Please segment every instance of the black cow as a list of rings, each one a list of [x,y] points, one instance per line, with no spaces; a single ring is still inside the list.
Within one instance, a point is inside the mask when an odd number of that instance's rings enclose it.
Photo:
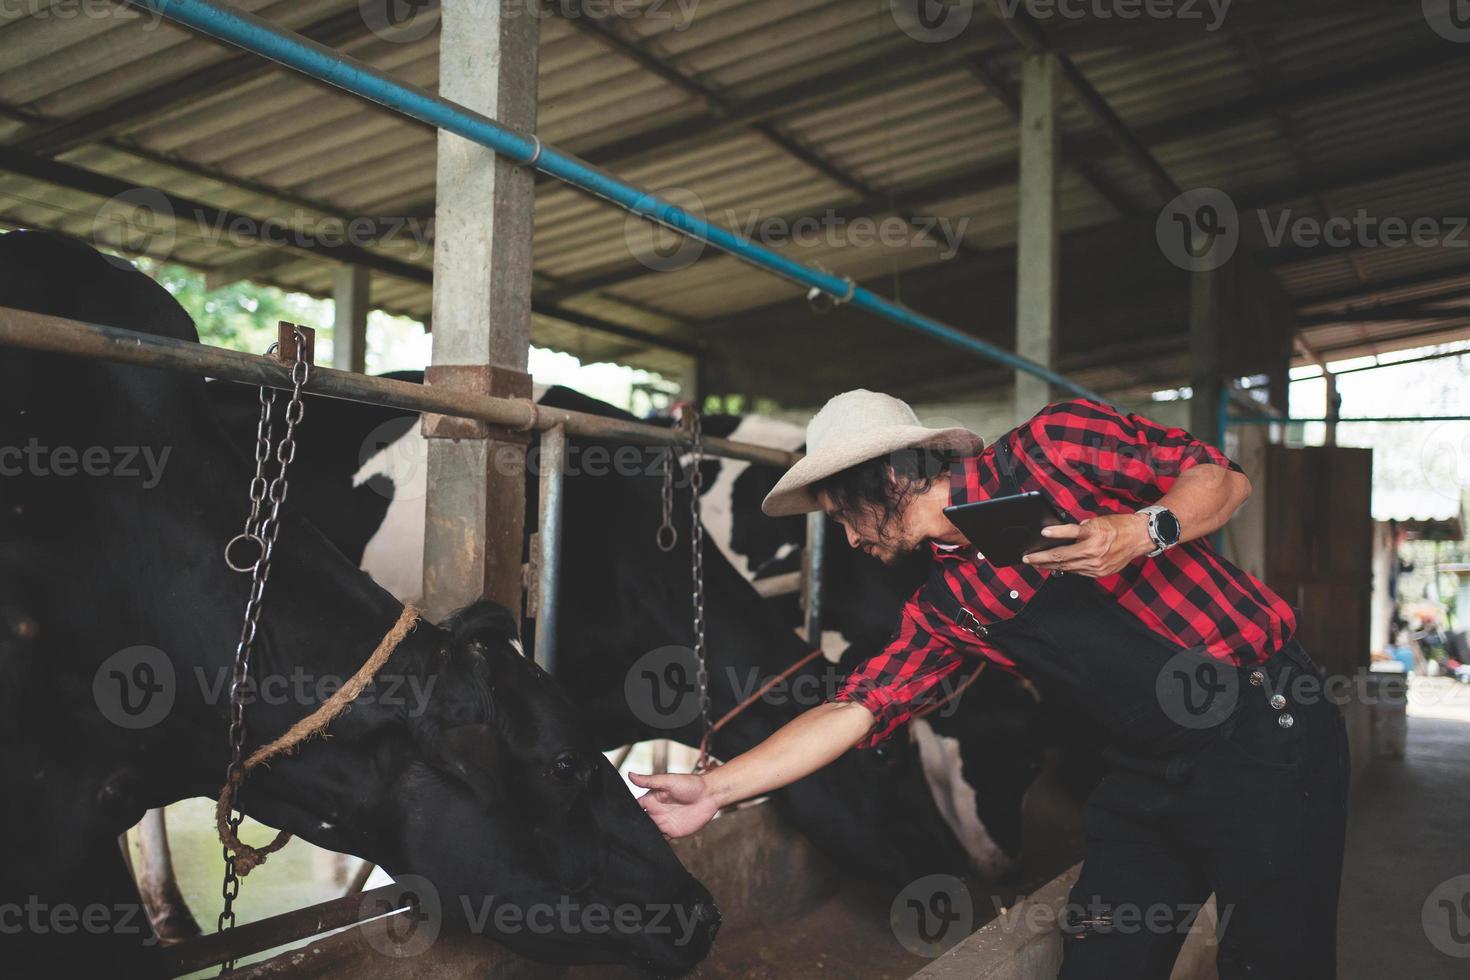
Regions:
[[[0,740],[4,803],[0,807],[0,959],[7,975],[154,975],[157,953],[115,841],[148,808],[219,791],[227,756],[224,679],[235,648],[248,582],[222,564],[222,544],[240,530],[250,471],[216,422],[202,381],[151,369],[5,349],[0,367]],[[449,926],[478,924],[516,950],[551,959],[631,963],[662,974],[687,972],[706,955],[719,921],[709,893],[686,872],[608,764],[561,688],[519,652],[513,623],[504,608],[479,603],[439,627],[420,620],[380,672],[372,691],[332,724],[330,734],[250,774],[240,802],[251,816],[317,843],[432,882]],[[283,520],[256,644],[254,676],[352,677],[403,608],[297,513]],[[184,310],[154,281],[72,239],[19,231],[0,237],[0,305],[107,324],[181,340],[197,339]],[[248,707],[249,748],[276,735],[317,705],[260,697]],[[530,919],[532,907],[617,910],[614,929],[588,930],[558,914]],[[482,913],[509,906],[525,917]],[[249,885],[269,888],[268,869]]]
[[[681,534],[679,546],[667,554],[654,544],[661,513],[659,452],[594,440],[573,439],[564,494],[565,528],[557,672],[605,749],[659,736],[697,745],[698,720],[675,712],[653,717],[630,700],[624,684],[647,669],[656,680],[690,665],[647,660],[662,647],[691,644],[687,480],[680,476],[674,508]],[[416,596],[421,579],[425,447],[415,416],[338,403],[314,418],[321,422],[305,435],[299,458],[320,460],[297,499],[305,514],[318,512],[346,554],[358,556],[381,583],[405,597]],[[915,746],[897,741],[880,753],[854,752],[774,796],[794,825],[850,869],[882,880],[905,882],[923,874],[965,868],[965,855],[927,789]],[[714,548],[706,548],[705,563],[713,715],[719,716],[768,678],[802,658],[809,650]],[[715,741],[716,755],[728,758],[749,748],[836,687],[841,675],[833,665],[819,659],[790,679],[794,696],[764,697],[722,731]],[[212,397],[243,445],[253,436],[252,399],[229,385],[217,385]],[[552,388],[541,393],[540,404],[630,420],[632,416],[566,388]],[[538,485],[534,465],[525,484],[533,509]],[[421,374],[404,372],[395,377],[419,382]],[[362,453],[349,461],[350,447]]]

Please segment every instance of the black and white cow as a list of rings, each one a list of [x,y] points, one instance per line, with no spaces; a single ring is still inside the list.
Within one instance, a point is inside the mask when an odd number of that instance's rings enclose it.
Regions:
[[[150,807],[218,792],[227,760],[227,699],[221,694],[236,643],[248,583],[222,562],[222,545],[240,529],[250,470],[217,423],[202,381],[147,368],[7,349],[0,353],[0,731],[0,910],[0,962],[6,975],[158,975],[158,953],[116,839]],[[438,626],[421,620],[397,647],[371,689],[320,738],[250,774],[240,801],[252,818],[433,883],[446,926],[477,926],[513,948],[546,959],[629,963],[663,975],[690,971],[709,951],[719,920],[710,895],[683,867],[629,794],[559,685],[518,652],[515,625],[505,609],[482,602]],[[254,677],[304,676],[339,682],[355,673],[404,608],[299,514],[283,520],[256,643]],[[154,281],[62,235],[18,232],[0,236],[0,305],[194,341],[195,329],[183,309]],[[248,707],[249,749],[276,735],[317,706],[314,698],[261,698]],[[591,931],[554,914],[541,929],[516,926],[541,907],[617,910],[619,927]],[[494,913],[519,906],[523,920]]]
[[[659,451],[574,438],[564,492],[564,538],[557,673],[605,748],[662,736],[697,745],[697,717],[651,717],[627,695],[628,677],[680,668],[663,662],[644,669],[663,647],[690,645],[690,554],[682,519],[680,545],[666,554],[654,542],[661,515]],[[293,479],[293,497],[306,514],[324,508],[323,526],[386,587],[404,597],[417,596],[422,576],[426,446],[415,416],[380,412],[341,402],[312,418],[318,423],[302,439],[332,441],[338,458],[329,461],[327,448],[305,440],[298,456],[328,462]],[[849,753],[833,765],[775,794],[774,800],[795,826],[849,869],[888,881],[906,882],[926,873],[964,869],[966,857],[927,789],[915,747],[899,742],[880,753]],[[761,681],[804,657],[808,648],[715,549],[707,549],[705,563],[712,713],[717,717],[753,691]],[[715,754],[728,758],[756,744],[840,682],[840,671],[828,662],[814,662],[793,676],[781,695],[762,698],[717,735]],[[231,386],[218,386],[213,396],[243,443],[252,436],[254,401]],[[632,420],[631,416],[566,388],[540,391],[540,404]],[[688,514],[687,480],[677,486],[676,515]],[[533,471],[525,483],[533,509],[539,483]],[[344,460],[348,447],[361,448],[361,460]],[[418,374],[401,374],[400,380],[422,380]]]

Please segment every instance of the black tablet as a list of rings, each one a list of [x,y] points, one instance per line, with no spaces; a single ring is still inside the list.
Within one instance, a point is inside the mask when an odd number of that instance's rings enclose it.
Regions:
[[[1001,566],[1020,565],[1025,554],[1068,542],[1046,538],[1041,533],[1042,528],[1066,523],[1055,511],[1041,493],[1034,491],[1023,494],[946,507],[943,512],[953,525],[958,528],[990,563]]]

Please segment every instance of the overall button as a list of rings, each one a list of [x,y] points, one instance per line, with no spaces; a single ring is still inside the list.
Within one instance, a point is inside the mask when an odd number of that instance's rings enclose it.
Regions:
[[[1286,704],[1286,698],[1280,694],[1275,694],[1270,697],[1269,702],[1272,708],[1279,710],[1283,709]]]
[[[1014,600],[1019,598],[1020,593],[1016,590],[1011,590],[1009,593],[1009,597]]]
[[[1249,675],[1249,682],[1254,686],[1261,686],[1265,680],[1264,672],[1258,669],[1253,669]]]
[[[1285,729],[1293,726],[1295,721],[1293,715],[1288,712],[1284,712],[1278,716],[1278,722],[1279,726]]]

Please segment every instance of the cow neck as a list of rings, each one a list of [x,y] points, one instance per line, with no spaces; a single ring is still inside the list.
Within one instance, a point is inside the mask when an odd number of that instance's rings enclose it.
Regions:
[[[218,692],[217,679],[233,660],[250,583],[249,575],[230,571],[223,559],[223,545],[241,529],[247,509],[251,468],[234,452],[206,401],[202,380],[175,377],[163,385],[152,372],[110,368],[115,390],[110,399],[119,409],[96,412],[97,429],[113,442],[172,447],[169,459],[157,486],[91,480],[86,511],[96,516],[93,526],[100,552],[92,563],[100,587],[119,590],[125,623],[122,639],[158,646],[183,669],[202,678],[206,689]],[[403,607],[337,551],[311,523],[289,512],[289,493],[265,595],[252,662],[254,676],[291,675],[294,670],[345,681],[361,667]],[[261,719],[273,731],[310,712],[315,705],[291,703]],[[403,646],[405,652],[427,639],[427,630]],[[186,682],[179,690],[197,695],[201,686]]]

